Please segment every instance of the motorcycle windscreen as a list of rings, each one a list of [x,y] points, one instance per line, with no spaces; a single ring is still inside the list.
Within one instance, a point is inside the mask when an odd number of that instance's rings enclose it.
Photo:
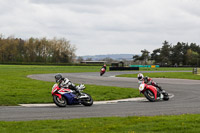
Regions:
[[[67,93],[63,95],[66,99],[67,98],[68,105],[71,105],[77,103],[77,100],[75,98],[76,95],[75,95],[71,93]]]

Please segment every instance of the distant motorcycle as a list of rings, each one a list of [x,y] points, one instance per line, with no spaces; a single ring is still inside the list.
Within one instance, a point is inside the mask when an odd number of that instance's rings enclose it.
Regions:
[[[101,68],[100,72],[100,76],[102,76],[105,72],[106,71],[105,68]]]
[[[140,93],[144,94],[145,97],[151,102],[155,102],[157,100],[165,100],[165,101],[169,100],[169,96],[168,93],[164,91],[162,94],[155,86],[146,84],[145,85],[144,81],[139,81],[139,89]]]
[[[89,94],[81,92],[85,89],[85,88],[84,84],[82,84],[78,86],[77,87],[80,94],[79,94],[76,92],[70,89],[66,88],[59,88],[58,84],[54,84],[52,88],[52,92],[51,92],[52,94],[54,103],[59,107],[66,107],[68,105],[74,105],[83,104],[85,106],[91,106],[93,104],[93,100],[91,96]]]

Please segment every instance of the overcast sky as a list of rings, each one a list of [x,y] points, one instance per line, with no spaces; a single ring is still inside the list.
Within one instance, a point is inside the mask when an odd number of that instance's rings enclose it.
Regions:
[[[0,32],[5,37],[12,35],[15,37],[20,38],[27,39],[31,37],[40,38],[44,37],[51,39],[54,37],[67,39],[77,48],[76,55],[80,56],[83,55],[110,54],[140,54],[142,49],[146,49],[152,52],[152,50],[162,47],[162,43],[166,40],[170,43],[175,44],[178,42],[186,42],[190,43],[192,42],[200,44],[200,0],[0,0]]]

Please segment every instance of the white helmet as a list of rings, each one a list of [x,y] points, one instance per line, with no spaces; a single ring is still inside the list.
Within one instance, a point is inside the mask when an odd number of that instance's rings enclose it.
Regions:
[[[140,73],[137,75],[138,79],[139,80],[143,80],[144,77],[142,73]]]

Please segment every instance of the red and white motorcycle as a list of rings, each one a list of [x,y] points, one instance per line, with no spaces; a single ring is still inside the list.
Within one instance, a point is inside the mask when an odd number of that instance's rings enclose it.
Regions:
[[[145,97],[151,102],[155,102],[157,100],[165,100],[165,101],[169,100],[169,96],[167,92],[164,91],[162,92],[159,91],[158,88],[154,87],[156,86],[146,84],[146,83],[143,82],[145,81],[141,81],[137,82],[139,83],[139,89],[140,93],[144,94]]]
[[[78,86],[77,87],[77,88],[79,92],[77,92],[73,90],[66,88],[59,88],[58,84],[54,84],[52,88],[52,92],[51,92],[52,94],[54,103],[59,107],[65,107],[67,105],[75,105],[82,104],[86,106],[91,106],[93,104],[93,100],[91,96],[89,94],[81,92],[85,89],[85,88],[84,84],[82,84]]]

